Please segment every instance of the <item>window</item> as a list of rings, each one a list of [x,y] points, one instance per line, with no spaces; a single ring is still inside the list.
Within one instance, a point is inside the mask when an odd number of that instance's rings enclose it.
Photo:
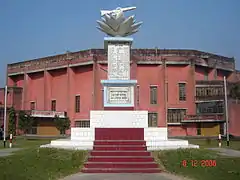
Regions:
[[[154,112],[152,113],[148,113],[148,127],[157,127],[158,114]]]
[[[2,107],[0,110],[0,119],[4,119],[4,109]]]
[[[217,77],[217,69],[214,69],[214,78],[216,81]]]
[[[186,83],[179,83],[179,101],[186,101]]]
[[[75,111],[76,113],[80,112],[80,95],[76,95],[78,96],[75,96]]]
[[[166,100],[168,103],[168,82],[166,82],[165,86],[166,84],[166,90],[165,88],[166,92]]]
[[[212,101],[214,102],[209,102],[197,103],[196,106],[196,110],[197,112],[195,113],[200,114],[207,114],[220,113],[224,113],[224,102],[222,101]]]
[[[181,123],[182,119],[183,121],[186,114],[186,109],[168,109],[167,114],[168,123]]]
[[[209,73],[207,69],[205,69],[204,72],[204,80],[208,80],[208,73]]]
[[[224,123],[221,123],[220,126],[220,133],[221,135],[225,135],[224,132],[224,127],[225,129]]]
[[[102,95],[102,107],[104,107],[104,89],[101,89]]]
[[[32,101],[31,103],[30,101],[30,110],[35,110],[36,108],[36,103]]]
[[[210,97],[214,98],[215,96],[215,98],[219,96],[224,96],[224,90],[223,86],[218,86],[220,87],[196,87],[196,97],[199,98],[203,97],[207,97],[211,98]]]
[[[199,122],[197,125],[197,135],[201,135],[201,124]]]
[[[157,104],[157,86],[150,86],[150,104]]]
[[[51,111],[56,111],[56,100],[52,100],[51,103]]]
[[[75,121],[75,127],[88,128],[90,127],[90,121],[88,120],[82,120],[80,121]]]
[[[137,85],[136,92],[136,102],[138,106],[140,103],[139,97],[140,93],[140,87],[141,86]]]
[[[32,134],[36,135],[37,133],[37,127],[32,127],[26,130],[27,132],[27,134]]]

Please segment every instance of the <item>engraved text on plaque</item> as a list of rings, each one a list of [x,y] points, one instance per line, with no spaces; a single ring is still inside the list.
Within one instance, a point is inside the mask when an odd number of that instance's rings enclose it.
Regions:
[[[108,47],[108,79],[111,80],[129,80],[130,78],[130,45],[126,44],[109,44]]]
[[[107,102],[110,104],[126,104],[131,103],[131,88],[129,87],[108,87],[108,98]]]

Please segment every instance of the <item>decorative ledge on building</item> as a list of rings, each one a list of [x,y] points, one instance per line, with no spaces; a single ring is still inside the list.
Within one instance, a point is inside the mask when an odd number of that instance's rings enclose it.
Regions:
[[[207,66],[213,68],[221,69],[231,71],[235,71],[235,62],[234,58],[230,58],[209,53],[193,50],[184,50],[178,49],[174,50],[170,49],[131,49],[131,57],[136,63],[143,64],[161,64],[165,59],[167,64],[189,64],[193,63],[200,66]],[[80,63],[86,63],[90,61],[101,61],[106,60],[107,54],[106,50],[102,49],[91,49],[75,52],[66,52],[68,53],[52,56],[21,62],[10,64],[8,64],[8,74],[14,75],[14,73],[19,73],[37,70],[42,69],[52,68],[52,69],[56,68],[60,66],[74,66]]]
[[[101,84],[103,84],[105,86],[111,86],[115,84],[120,85],[135,85],[137,82],[137,80],[101,80]]]
[[[195,122],[224,122],[224,115],[222,114],[216,114],[214,115],[186,115],[184,119],[184,120],[181,121],[181,123],[186,123],[190,122],[188,123]]]
[[[62,111],[61,112],[59,111],[46,111],[36,110],[32,110],[31,112],[31,116],[34,117],[44,117],[55,118],[53,117],[58,116],[60,118],[65,118],[66,116],[66,112]]]

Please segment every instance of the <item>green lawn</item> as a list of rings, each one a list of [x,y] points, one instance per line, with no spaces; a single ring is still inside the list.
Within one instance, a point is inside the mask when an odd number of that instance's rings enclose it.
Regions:
[[[222,157],[216,154],[216,152],[211,151],[203,149],[186,149],[184,150],[174,150],[154,152],[154,156],[161,165],[161,167],[164,166],[164,169],[172,173],[188,177],[197,180],[211,180],[215,179],[220,180],[235,180],[240,179],[240,158],[234,158]],[[206,162],[206,160],[216,160],[216,167],[208,167],[201,163]],[[187,162],[185,167],[182,162],[185,160]],[[192,162],[195,162],[196,167]]]
[[[87,151],[76,151],[39,148],[40,145],[49,143],[51,141],[46,139],[40,140],[29,140],[22,138],[13,141],[13,147],[22,148],[24,149],[16,152],[12,155],[7,157],[0,157],[0,179],[9,180],[47,180],[55,180],[73,173],[79,172],[87,156]],[[201,148],[199,149],[174,150],[153,152],[153,153],[161,168],[173,173],[189,177],[196,180],[210,180],[215,179],[222,180],[226,179],[231,180],[239,179],[240,175],[240,158],[232,158],[220,156],[215,152],[203,149],[209,147],[218,147],[218,141],[216,140],[209,141],[200,139],[196,140],[192,139],[189,143],[195,144],[199,144]],[[203,167],[201,164],[202,160],[216,160],[216,167]],[[230,141],[230,148],[236,149],[240,149],[240,141]],[[182,165],[183,160],[186,160],[186,166]],[[196,167],[193,166],[192,161],[195,161]],[[226,142],[223,142],[223,147],[226,146]],[[1,141],[0,146],[2,149],[3,145]]]
[[[194,144],[196,144],[200,146],[200,148],[218,147],[218,140],[214,140],[198,139],[189,139],[189,143]],[[235,141],[237,140],[233,141],[233,140],[231,141],[230,139],[230,145],[231,146],[227,147],[227,143],[226,141],[222,141],[222,147],[225,148],[229,148],[237,150],[240,150],[240,141]]]
[[[49,139],[29,139],[29,140],[23,137],[18,137],[20,138],[16,138],[13,140],[12,147],[15,148],[31,148],[38,147],[43,144],[47,144],[50,143],[51,140]],[[0,141],[0,149],[4,148],[3,143],[3,141]],[[6,147],[9,148],[9,140],[7,140],[6,143]]]
[[[9,180],[46,180],[46,179],[50,180],[54,180],[80,171],[80,169],[84,162],[87,155],[87,151],[75,151],[54,149],[44,148],[39,148],[39,145],[48,143],[51,140],[33,140],[17,139],[13,147],[24,148],[21,150],[16,152],[12,155],[7,157],[0,157],[0,168],[1,172],[0,175],[0,179]]]

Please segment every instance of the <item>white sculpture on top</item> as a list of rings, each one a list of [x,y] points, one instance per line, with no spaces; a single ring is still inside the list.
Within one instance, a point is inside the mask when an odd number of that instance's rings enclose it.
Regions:
[[[97,21],[100,27],[97,27],[97,28],[105,33],[110,36],[119,36],[123,37],[131,35],[137,32],[139,27],[141,26],[142,22],[135,23],[134,16],[134,15],[127,18],[124,17],[124,12],[136,9],[136,7],[132,7],[122,8],[119,7],[114,10],[102,10],[101,13],[102,21]]]

